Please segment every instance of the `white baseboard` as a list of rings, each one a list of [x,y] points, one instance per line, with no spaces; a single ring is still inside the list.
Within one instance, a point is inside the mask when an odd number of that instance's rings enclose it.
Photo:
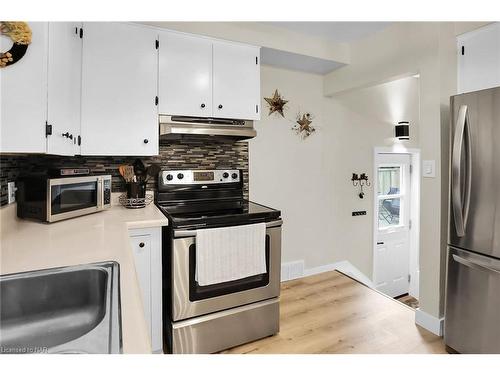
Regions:
[[[296,262],[291,262],[282,264],[282,274],[281,281],[285,281],[294,279],[302,277],[310,276],[321,273],[330,271],[337,270],[368,286],[368,287],[373,288],[374,286],[373,282],[357,268],[347,261],[342,261],[328,264],[316,267],[305,269],[302,268],[300,275],[300,271],[293,274],[288,270],[292,267],[299,262],[302,263],[303,268],[303,261],[298,261]]]
[[[415,323],[420,326],[429,331],[439,336],[443,336],[444,318],[437,318],[429,314],[424,311],[417,308],[415,312]]]

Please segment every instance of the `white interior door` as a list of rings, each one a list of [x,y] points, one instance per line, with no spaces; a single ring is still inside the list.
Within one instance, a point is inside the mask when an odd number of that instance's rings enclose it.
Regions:
[[[374,256],[374,282],[376,289],[392,297],[400,296],[409,292],[410,278],[409,264],[410,260],[410,219],[411,189],[410,176],[411,156],[407,154],[377,154],[376,159],[376,167],[377,171],[375,193],[376,204],[375,215],[376,227],[375,234],[376,244]]]

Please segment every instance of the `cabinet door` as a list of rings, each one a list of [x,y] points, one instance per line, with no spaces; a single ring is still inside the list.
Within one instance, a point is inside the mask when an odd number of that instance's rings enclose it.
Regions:
[[[463,35],[457,38],[458,56],[458,92],[462,93],[500,86],[500,23],[495,23]]]
[[[28,22],[32,32],[32,41],[23,57],[14,64],[0,69],[0,106],[0,152],[46,153],[45,123],[47,116],[47,56],[48,22]],[[12,45],[11,39],[0,35],[0,51],[8,51]]]
[[[219,118],[255,119],[256,120],[260,119],[260,109],[258,106],[260,102],[260,50],[258,47],[248,46],[217,41],[213,43],[213,116]]]
[[[82,136],[81,155],[158,155],[158,113],[155,101],[157,94],[158,55],[156,47],[157,31],[150,28],[121,23],[98,22],[83,24],[82,94],[81,132]]]
[[[81,57],[82,45],[80,35],[81,23],[61,22],[50,22],[49,26],[48,69],[48,124],[52,125],[52,135],[47,137],[47,153],[59,155],[72,155],[79,153],[78,138],[80,134],[80,107],[81,85]]]
[[[150,276],[151,266],[151,237],[148,235],[139,235],[137,236],[132,236],[131,239],[132,244],[137,275],[141,290],[145,317],[149,330],[151,330],[151,280]]]
[[[170,32],[160,32],[159,75],[160,113],[168,115],[178,115],[208,117],[212,116],[212,42],[206,38],[196,37]]]

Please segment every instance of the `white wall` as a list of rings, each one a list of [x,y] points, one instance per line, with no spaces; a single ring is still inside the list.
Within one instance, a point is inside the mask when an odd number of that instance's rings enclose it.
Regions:
[[[255,124],[258,136],[250,142],[250,199],[282,210],[284,220],[283,235],[283,262],[304,260],[306,269],[347,260],[369,277],[372,273],[373,199],[373,187],[367,188],[365,199],[359,199],[350,179],[352,173],[366,172],[372,179],[373,161],[373,147],[394,145],[393,134],[393,123],[405,119],[412,123],[410,148],[418,146],[419,132],[418,109],[418,79],[409,78],[349,93],[332,99],[324,97],[321,76],[263,66],[261,73],[262,96],[270,96],[277,88],[289,102],[286,116],[293,121],[298,110],[309,111],[315,116],[313,123],[318,130],[306,140],[301,140],[291,129],[293,123],[276,115],[268,116],[266,103],[262,101],[263,119]],[[353,210],[367,210],[367,216],[352,217]]]
[[[337,229],[337,238],[341,241],[337,250],[337,257],[348,260],[368,277],[372,279],[373,255],[373,211],[374,189],[373,185],[364,189],[367,195],[361,200],[357,195],[358,191],[349,180],[352,173],[367,173],[371,182],[373,182],[373,147],[389,147],[397,151],[403,151],[407,148],[419,148],[419,79],[410,77],[368,88],[352,91],[329,100],[328,113],[333,122],[334,131],[332,136],[339,139],[337,147],[329,150],[333,170],[335,171],[335,177],[332,182],[335,189],[334,204],[338,218]],[[410,142],[400,142],[394,139],[394,124],[402,120],[410,121]],[[367,210],[367,216],[352,216],[351,211]]]
[[[262,120],[255,123],[258,136],[250,142],[249,152],[250,198],[260,203],[281,209],[284,222],[283,230],[282,261],[305,260],[305,267],[308,268],[333,262],[336,258],[331,234],[337,224],[333,206],[333,195],[331,184],[333,173],[327,150],[336,147],[338,139],[331,137],[331,120],[325,114],[325,100],[322,90],[322,76],[285,70],[264,66],[261,70],[261,96],[271,96],[276,88],[289,101],[286,115],[290,120],[284,119],[275,113],[271,116],[267,116],[268,106],[262,101]],[[303,141],[291,130],[298,110],[307,111],[314,115],[313,125],[317,126],[317,132]]]

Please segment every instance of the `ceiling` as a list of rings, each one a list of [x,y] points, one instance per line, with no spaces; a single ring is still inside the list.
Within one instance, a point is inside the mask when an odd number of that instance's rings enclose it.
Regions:
[[[263,22],[266,24],[287,29],[291,31],[328,40],[337,43],[349,43],[374,34],[382,30],[391,24],[390,22]]]

